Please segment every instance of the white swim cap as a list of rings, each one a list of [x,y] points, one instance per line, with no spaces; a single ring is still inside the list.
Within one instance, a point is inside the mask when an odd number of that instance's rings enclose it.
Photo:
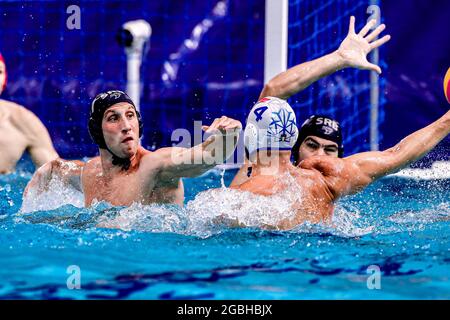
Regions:
[[[260,100],[253,107],[247,119],[244,135],[245,146],[249,156],[255,152],[261,150],[291,150],[297,140],[298,134],[298,129],[296,123],[296,116],[291,106],[284,100],[273,97],[267,97]]]

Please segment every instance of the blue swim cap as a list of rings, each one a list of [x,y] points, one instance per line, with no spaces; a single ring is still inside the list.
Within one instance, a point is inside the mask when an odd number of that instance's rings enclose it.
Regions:
[[[294,112],[290,105],[284,100],[273,97],[267,97],[262,99],[254,105],[248,117],[244,134],[245,147],[249,157],[255,152],[262,150],[291,150],[297,140],[298,130],[296,123],[296,117]]]

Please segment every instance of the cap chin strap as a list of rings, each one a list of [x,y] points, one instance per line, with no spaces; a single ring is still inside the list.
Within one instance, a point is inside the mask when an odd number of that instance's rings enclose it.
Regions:
[[[123,158],[119,157],[112,152],[105,144],[105,148],[112,156],[112,163],[113,165],[121,167],[122,172],[123,171],[127,171],[130,168],[131,164],[131,162],[130,158]]]

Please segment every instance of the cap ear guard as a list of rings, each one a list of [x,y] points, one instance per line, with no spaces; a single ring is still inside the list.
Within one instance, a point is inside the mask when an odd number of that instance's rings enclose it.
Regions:
[[[141,138],[143,134],[143,124],[140,112],[139,111],[135,109],[136,115],[138,119],[139,127],[139,138]]]
[[[98,148],[106,149],[106,144],[104,139],[102,130],[101,126],[101,122],[95,121],[95,119],[91,117],[90,116],[88,123],[88,130],[91,137],[95,144],[96,144],[100,147]]]
[[[244,142],[247,159],[251,160],[250,159],[251,155],[257,150],[258,146],[258,136],[257,128],[252,123],[248,123],[245,128],[244,133]]]
[[[339,145],[338,152],[338,158],[343,158],[344,154],[344,148],[342,144],[340,147]]]

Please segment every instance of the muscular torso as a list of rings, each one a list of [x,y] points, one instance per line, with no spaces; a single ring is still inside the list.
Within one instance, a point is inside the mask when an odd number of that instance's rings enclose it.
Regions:
[[[282,229],[289,229],[294,226],[306,221],[313,223],[326,222],[330,222],[333,211],[333,196],[328,188],[322,173],[317,170],[311,169],[301,169],[290,166],[284,169],[283,174],[271,175],[254,175],[246,182],[238,186],[232,187],[234,189],[246,191],[265,196],[269,196],[282,193],[288,188],[293,187],[288,183],[296,182],[300,195],[292,205],[293,209],[297,213],[295,217],[280,222],[279,227]],[[293,179],[285,179],[285,174],[289,174]]]
[[[13,116],[18,106],[12,103],[0,99],[0,174],[8,173],[14,170],[16,164],[23,154],[27,147],[28,141],[27,137],[22,133],[16,124],[17,119]]]
[[[93,204],[94,200],[99,201],[107,201],[113,205],[122,206],[128,206],[136,202],[144,204],[159,203],[174,203],[183,206],[184,191],[181,179],[176,180],[171,183],[162,183],[158,178],[158,167],[157,160],[153,161],[146,161],[147,164],[152,162],[152,166],[146,165],[141,165],[136,168],[110,175],[104,175],[99,156],[87,162],[84,167],[82,175],[82,187],[85,199],[85,205],[89,206]],[[141,156],[149,157],[153,157],[153,153],[147,151]]]

